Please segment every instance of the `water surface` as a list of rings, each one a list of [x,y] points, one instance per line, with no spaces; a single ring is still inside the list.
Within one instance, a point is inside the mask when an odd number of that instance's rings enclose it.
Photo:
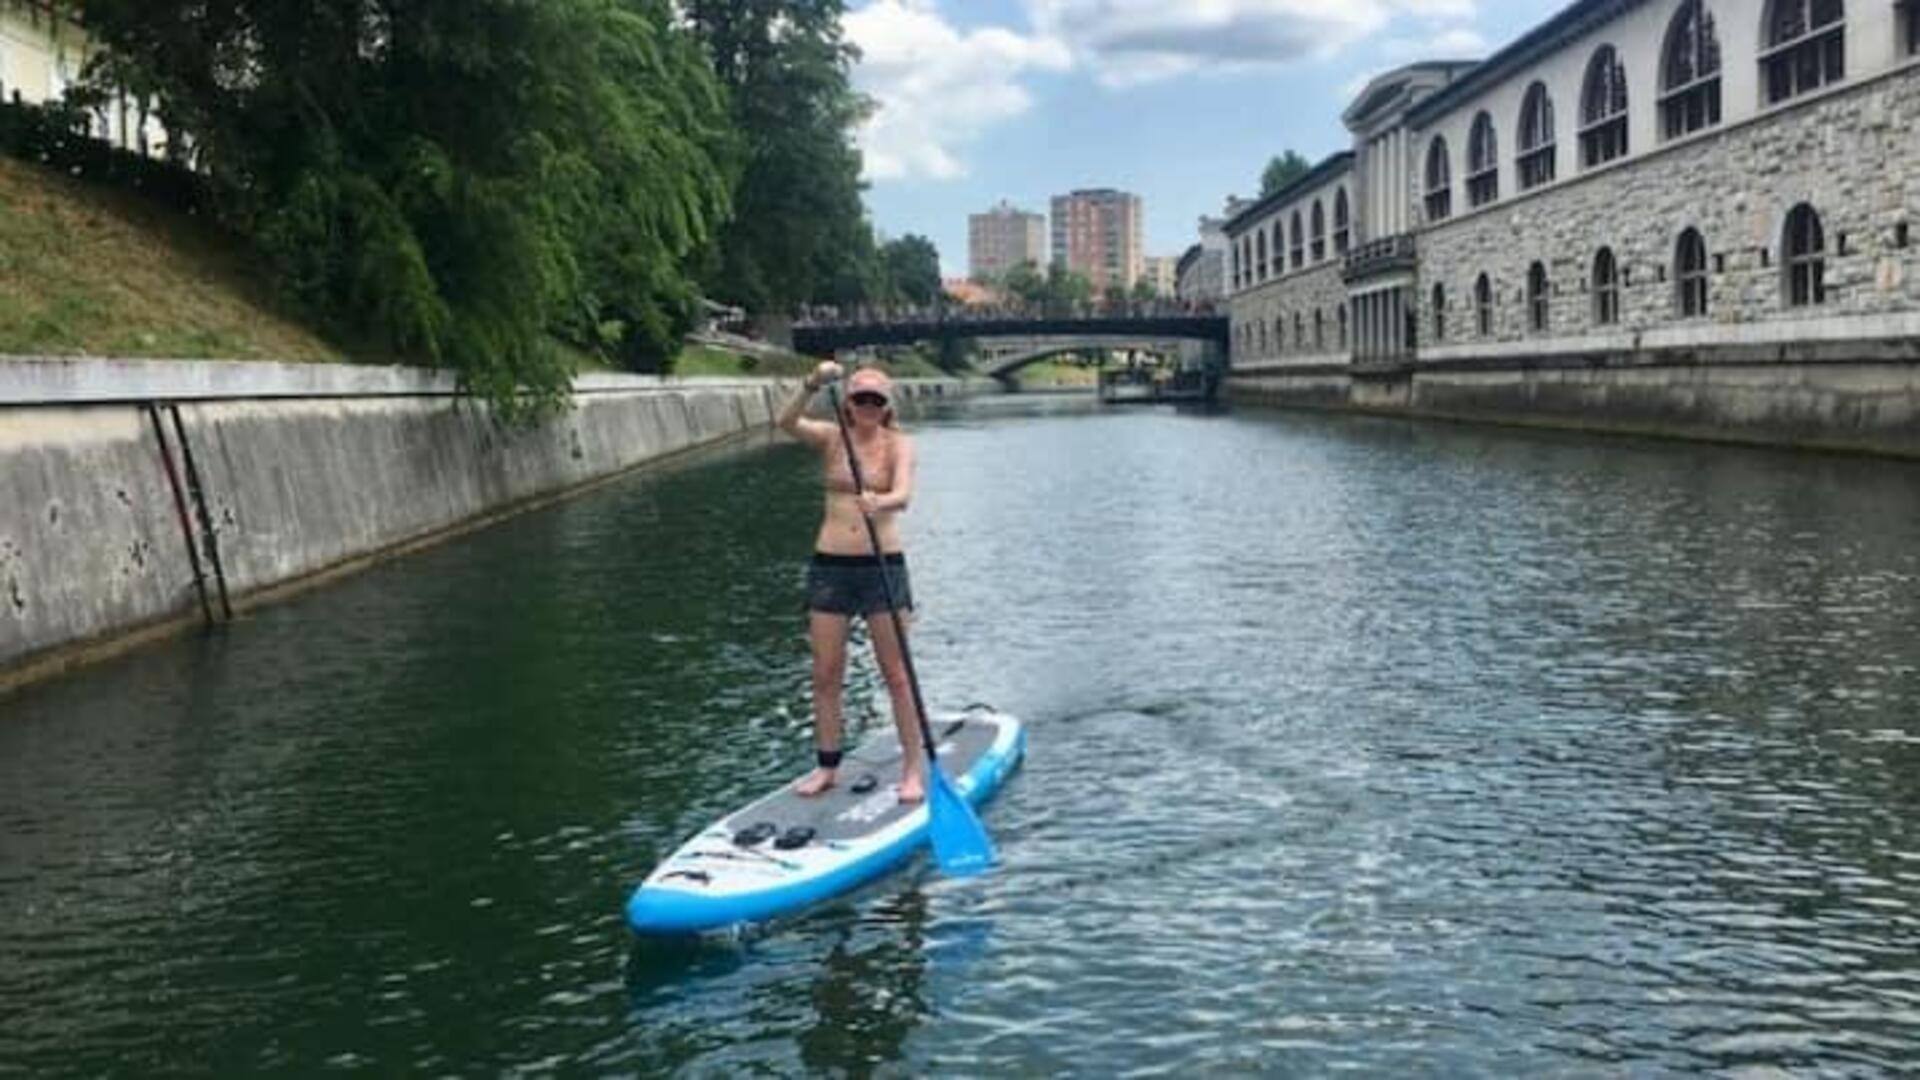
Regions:
[[[800,770],[809,755],[800,580],[820,498],[811,460],[797,446],[758,440],[653,471],[259,612],[214,638],[185,637],[0,701],[0,1071],[47,1073],[255,1071],[1116,1074],[1220,1072],[1517,1075],[1760,1069],[1897,1072],[1920,1055],[1920,469],[1873,460],[1295,414],[1109,410],[1045,400],[992,402],[920,424],[921,496],[910,516],[920,667],[936,707],[985,700],[1031,721],[1030,760],[986,816],[1005,861],[992,877],[951,883],[922,863],[848,899],[738,938],[689,946],[636,945],[619,920],[626,890],[690,831]],[[887,723],[875,671],[863,656],[852,672],[856,726]]]

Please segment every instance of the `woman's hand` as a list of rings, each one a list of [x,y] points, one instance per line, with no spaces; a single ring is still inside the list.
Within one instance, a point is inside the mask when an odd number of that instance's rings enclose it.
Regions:
[[[842,375],[842,367],[836,362],[829,360],[820,362],[806,381],[809,389],[816,390],[830,383],[837,381]]]

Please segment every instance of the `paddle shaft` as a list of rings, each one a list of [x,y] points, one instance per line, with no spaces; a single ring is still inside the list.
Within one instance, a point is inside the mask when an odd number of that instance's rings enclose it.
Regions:
[[[883,549],[875,522],[863,509],[862,517],[878,567],[882,592],[900,649],[926,754],[933,769],[938,770],[936,750],[906,632],[893,592]],[[863,476],[836,386],[829,385],[830,402],[840,431],[857,498],[866,491]]]

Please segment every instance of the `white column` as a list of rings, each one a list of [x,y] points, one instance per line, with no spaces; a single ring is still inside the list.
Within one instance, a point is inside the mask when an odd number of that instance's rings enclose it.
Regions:
[[[1407,168],[1406,153],[1406,133],[1404,129],[1396,129],[1394,133],[1395,148],[1395,170],[1394,181],[1391,185],[1392,218],[1394,222],[1394,234],[1406,231],[1404,187]]]

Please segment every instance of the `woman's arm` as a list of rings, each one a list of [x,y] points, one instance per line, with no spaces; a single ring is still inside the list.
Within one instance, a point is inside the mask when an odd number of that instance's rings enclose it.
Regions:
[[[863,498],[863,509],[868,513],[897,512],[906,510],[911,502],[914,487],[915,453],[911,438],[903,434],[897,435],[892,489],[884,493],[868,492]]]
[[[832,436],[834,427],[823,422],[806,418],[805,410],[821,386],[840,378],[841,366],[831,361],[824,361],[804,381],[801,391],[784,407],[776,419],[777,426],[805,442],[819,446]]]

